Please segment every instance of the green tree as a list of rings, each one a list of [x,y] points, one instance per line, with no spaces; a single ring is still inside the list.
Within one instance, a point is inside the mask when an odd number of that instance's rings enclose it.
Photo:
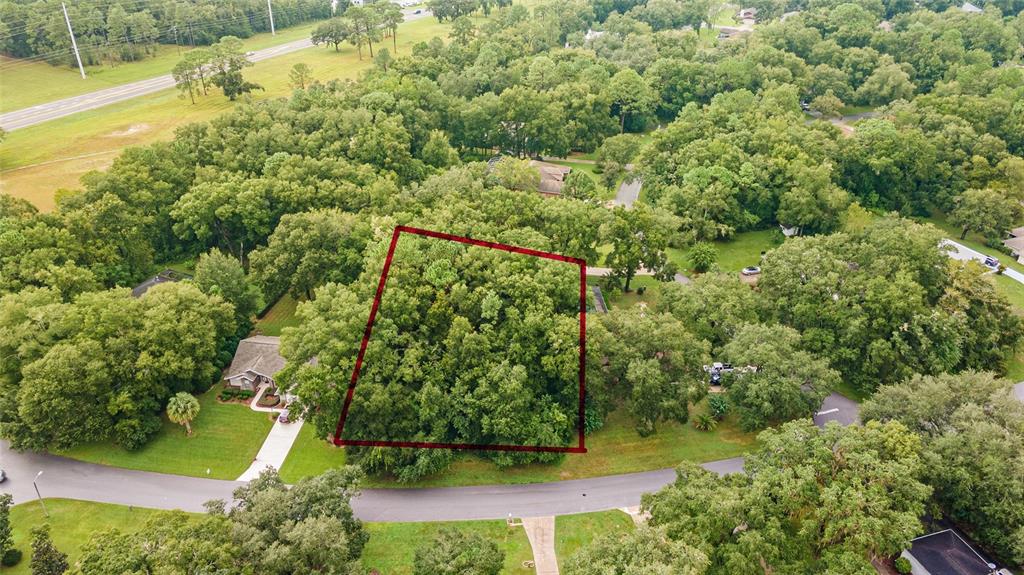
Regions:
[[[430,133],[421,153],[421,157],[426,164],[434,167],[443,169],[456,164],[460,161],[457,151],[453,148],[449,142],[448,136],[444,131],[438,130],[432,130]]]
[[[265,305],[259,289],[250,282],[238,260],[220,250],[214,249],[206,253],[200,255],[195,267],[194,283],[205,294],[222,298],[234,307],[235,319],[239,332],[249,333],[253,318]]]
[[[311,68],[304,63],[299,62],[293,65],[289,73],[289,78],[291,86],[296,89],[304,89],[314,81]]]
[[[604,534],[569,557],[565,569],[566,575],[629,575],[635,573],[690,575],[705,575],[709,564],[708,556],[698,548],[682,541],[674,541],[667,536],[664,530],[643,526],[625,535]]]
[[[9,550],[13,549],[13,544],[12,527],[10,521],[10,509],[13,503],[13,498],[11,494],[0,494],[0,560],[6,555]]]
[[[611,79],[607,86],[608,96],[620,120],[620,134],[625,131],[627,119],[636,116],[642,116],[653,111],[653,99],[648,86],[641,76],[634,70],[628,68],[619,71]]]
[[[393,62],[391,55],[386,48],[381,48],[374,58],[374,64],[386,73]]]
[[[455,19],[452,23],[451,29],[448,36],[457,44],[465,46],[469,44],[474,38],[476,33],[476,29],[471,19],[467,16],[462,16]]]
[[[770,424],[813,415],[819,408],[823,400],[839,382],[839,374],[828,366],[828,362],[800,349],[800,334],[792,328],[776,325],[752,324],[741,328],[723,350],[724,358],[739,368],[728,390],[728,397],[736,407],[741,426],[747,431],[762,428]],[[744,371],[752,367],[754,371]]]
[[[696,242],[690,249],[688,255],[689,260],[694,270],[701,273],[709,271],[715,264],[717,260],[717,252],[713,244],[706,242]]]
[[[505,555],[494,542],[478,534],[450,528],[444,528],[431,540],[424,543],[416,549],[413,565],[413,575],[447,575],[456,573],[470,575],[497,575],[503,570]]]
[[[334,18],[317,26],[311,33],[311,42],[315,45],[319,46],[320,44],[331,45],[335,47],[336,52],[339,51],[339,46],[347,40],[354,34],[349,20],[344,18]]]
[[[185,427],[187,435],[191,435],[192,431],[191,426],[191,422],[198,416],[200,409],[199,401],[191,394],[183,392],[179,392],[170,398],[167,404],[166,412],[169,420]]]
[[[67,555],[57,550],[53,544],[49,534],[49,524],[31,528],[32,544],[32,555],[30,565],[32,575],[62,575],[68,568]]]
[[[191,103],[195,104],[195,95],[196,87],[193,83],[198,79],[195,75],[196,71],[187,59],[178,62],[172,70],[172,75],[180,92],[184,99],[186,92],[190,99]]]
[[[397,30],[400,24],[405,21],[404,13],[399,5],[393,2],[377,2],[372,5],[373,9],[377,11],[377,17],[381,25],[391,37],[393,41],[393,52],[397,55]]]
[[[607,258],[607,264],[612,270],[609,281],[622,284],[625,291],[629,291],[631,280],[641,268],[648,270],[658,279],[666,281],[672,278],[675,272],[674,267],[668,260],[665,250],[668,246],[669,228],[661,214],[643,206],[638,206],[633,209],[617,207],[613,210],[613,218],[605,235],[613,247]]]
[[[211,47],[211,56],[210,65],[214,72],[211,82],[222,89],[223,93],[232,101],[236,100],[238,96],[254,91],[264,89],[257,84],[245,81],[242,75],[242,69],[254,65],[248,59],[244,52],[244,47],[241,40],[233,36],[226,36]]]
[[[824,94],[814,97],[810,103],[810,108],[819,113],[825,118],[837,118],[841,116],[841,111],[844,106],[843,101],[835,95],[833,90],[830,87]]]
[[[743,325],[758,323],[760,307],[759,295],[734,274],[711,272],[696,277],[690,284],[668,283],[661,286],[656,310],[671,313],[699,338],[709,341],[716,352],[733,339]]]
[[[491,171],[491,176],[502,186],[508,189],[524,191],[538,191],[540,182],[540,172],[527,161],[509,157],[501,157],[494,165]]]
[[[597,188],[592,177],[582,170],[573,170],[566,176],[561,196],[584,201],[596,200],[599,196]]]
[[[374,59],[373,42],[383,39],[378,13],[369,7],[361,6],[355,6],[346,10],[345,19],[350,22],[350,33],[348,37],[349,42],[358,47],[360,61],[362,59],[361,48],[363,44],[368,44],[370,58]]]
[[[978,233],[990,240],[1000,240],[1024,215],[1024,209],[1018,199],[1008,197],[999,191],[989,188],[967,190],[955,199],[956,206],[950,214],[950,221],[962,228],[960,239],[964,239],[970,231]]]

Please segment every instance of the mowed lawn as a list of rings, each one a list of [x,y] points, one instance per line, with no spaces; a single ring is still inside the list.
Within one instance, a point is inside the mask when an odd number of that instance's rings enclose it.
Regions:
[[[178,127],[193,122],[208,121],[235,106],[215,88],[193,104],[181,98],[174,88],[146,96],[14,131],[7,135],[0,158],[0,192],[27,199],[45,212],[53,209],[57,189],[78,189],[81,176],[90,171],[106,169],[124,147],[171,139]],[[261,61],[245,71],[246,79],[262,85],[265,89],[248,96],[256,100],[289,96],[292,92],[287,73],[294,64],[302,62],[311,67],[314,78],[322,82],[334,79],[352,79],[373,64],[367,53],[359,60],[355,47],[345,44],[338,53],[333,48],[315,47]],[[415,43],[427,41],[436,36],[446,40],[449,24],[441,24],[429,17],[400,25],[397,36],[398,56],[409,55]],[[379,45],[392,51],[391,39],[387,39]],[[308,36],[308,28],[297,37]]]
[[[775,229],[740,232],[728,241],[717,241],[713,243],[717,256],[717,265],[724,272],[738,272],[748,266],[756,266],[760,264],[761,253],[772,249],[781,244],[776,240],[779,237]],[[670,261],[676,264],[681,272],[691,276],[696,274],[691,268],[687,249],[669,248],[667,252]]]
[[[68,556],[69,564],[74,565],[80,556],[81,548],[94,533],[114,527],[125,533],[138,532],[147,520],[163,512],[151,509],[65,499],[45,499],[45,505],[50,517],[45,516],[38,500],[14,506],[11,510],[14,546],[24,554],[21,562],[13,568],[3,568],[2,573],[13,575],[26,575],[30,574],[31,542],[30,529],[48,523],[50,527],[50,534],[55,546]]]
[[[582,548],[588,545],[595,539],[608,534],[622,535],[628,533],[634,529],[635,525],[631,517],[624,512],[617,510],[611,510],[602,512],[557,516],[555,522],[555,551],[560,567],[564,567],[570,557]]]
[[[659,424],[657,434],[641,438],[634,428],[630,418],[622,409],[609,415],[603,428],[586,438],[587,454],[567,454],[560,463],[524,465],[504,469],[476,456],[463,455],[446,471],[413,483],[400,483],[388,477],[373,476],[368,479],[367,487],[446,487],[466,485],[515,484],[536,483],[620,474],[673,467],[683,461],[706,462],[742,455],[756,448],[756,434],[741,432],[734,417],[728,417],[712,432],[700,432],[689,423],[664,422]],[[295,482],[303,477],[315,475],[345,463],[344,450],[316,438],[311,425],[305,425],[282,468],[282,477],[288,482]],[[704,411],[703,402],[691,410],[691,415]]]
[[[260,335],[276,336],[280,336],[283,329],[287,327],[293,327],[298,326],[300,320],[295,316],[298,302],[288,294],[285,294],[261,317],[257,320],[253,330]]]
[[[506,554],[502,575],[526,575],[534,573],[534,569],[523,567],[523,562],[534,558],[528,539],[522,527],[507,527],[505,520],[491,521],[432,522],[416,523],[366,523],[370,538],[363,552],[362,563],[365,568],[378,571],[382,575],[412,575],[413,563],[416,549],[429,543],[443,527],[478,534],[495,543]]]
[[[235,403],[225,404],[217,401],[216,396],[223,386],[219,384],[199,397],[201,407],[200,414],[192,425],[193,436],[186,436],[184,428],[165,419],[162,429],[152,440],[139,450],[128,451],[109,442],[86,444],[58,454],[71,458],[111,466],[149,471],[218,479],[234,480],[246,470],[258,452],[273,423],[267,414],[253,411],[246,405]]]

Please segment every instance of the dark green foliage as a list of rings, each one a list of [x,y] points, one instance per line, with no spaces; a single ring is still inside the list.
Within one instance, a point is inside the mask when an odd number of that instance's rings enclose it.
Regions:
[[[24,553],[18,549],[13,548],[7,550],[0,559],[0,565],[7,567],[13,567],[20,563]]]
[[[897,572],[902,575],[910,575],[912,570],[912,566],[909,560],[904,557],[898,557],[894,562],[894,566]]]
[[[413,575],[498,575],[503,567],[505,555],[494,542],[485,538],[479,534],[466,532],[451,528],[447,528],[440,531],[434,539],[423,543],[416,550],[413,567]]]
[[[724,395],[718,394],[711,394],[708,398],[708,408],[710,415],[720,422],[729,411],[729,404],[728,400]]]
[[[693,425],[698,430],[707,432],[712,431],[716,428],[718,422],[711,414],[701,413],[694,418]]]
[[[10,509],[13,503],[13,498],[11,494],[0,494],[0,558],[6,558],[7,552],[13,548],[12,527],[10,521]]]
[[[717,253],[713,245],[707,242],[700,241],[693,245],[690,249],[688,256],[694,270],[701,273],[708,271],[715,263],[717,259]]]
[[[32,543],[32,555],[30,565],[32,575],[62,575],[68,568],[67,555],[56,549],[53,544],[49,534],[49,525],[38,526],[31,529]]]

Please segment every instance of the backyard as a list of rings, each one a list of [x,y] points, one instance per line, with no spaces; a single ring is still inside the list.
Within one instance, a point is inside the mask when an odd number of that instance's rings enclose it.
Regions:
[[[273,423],[266,414],[253,411],[243,404],[227,404],[218,402],[216,396],[223,386],[219,384],[199,397],[201,408],[198,417],[192,424],[193,433],[191,437],[185,436],[185,428],[164,418],[163,427],[154,438],[139,450],[129,451],[107,442],[82,445],[57,454],[79,460],[124,468],[209,478],[233,480],[246,470],[258,452]]]
[[[276,336],[280,336],[284,328],[297,326],[299,321],[295,314],[297,308],[298,302],[288,294],[285,294],[268,310],[256,321],[253,331],[261,335]]]

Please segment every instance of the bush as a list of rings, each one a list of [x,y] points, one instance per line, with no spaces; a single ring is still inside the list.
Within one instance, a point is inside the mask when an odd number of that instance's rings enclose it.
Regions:
[[[701,273],[708,271],[714,265],[717,260],[717,252],[712,244],[705,242],[697,242],[690,250],[689,255],[689,259],[694,270]]]
[[[20,550],[11,548],[7,551],[0,560],[0,565],[7,567],[12,567],[17,565],[22,560],[22,553]]]
[[[728,411],[729,406],[728,401],[722,394],[714,394],[709,396],[708,401],[708,406],[710,414],[717,420],[721,420],[724,418]]]
[[[636,292],[638,295],[642,295],[644,294],[646,290],[646,286],[641,286],[637,288]]]
[[[236,394],[239,399],[247,400],[253,398],[255,394],[253,391],[247,390],[241,390]]]
[[[703,413],[696,416],[693,422],[693,426],[700,431],[713,431],[717,426],[717,420],[710,415],[705,413]]]
[[[910,562],[907,558],[903,557],[898,557],[894,562],[894,566],[897,572],[903,575],[908,575],[912,572],[912,567]]]

